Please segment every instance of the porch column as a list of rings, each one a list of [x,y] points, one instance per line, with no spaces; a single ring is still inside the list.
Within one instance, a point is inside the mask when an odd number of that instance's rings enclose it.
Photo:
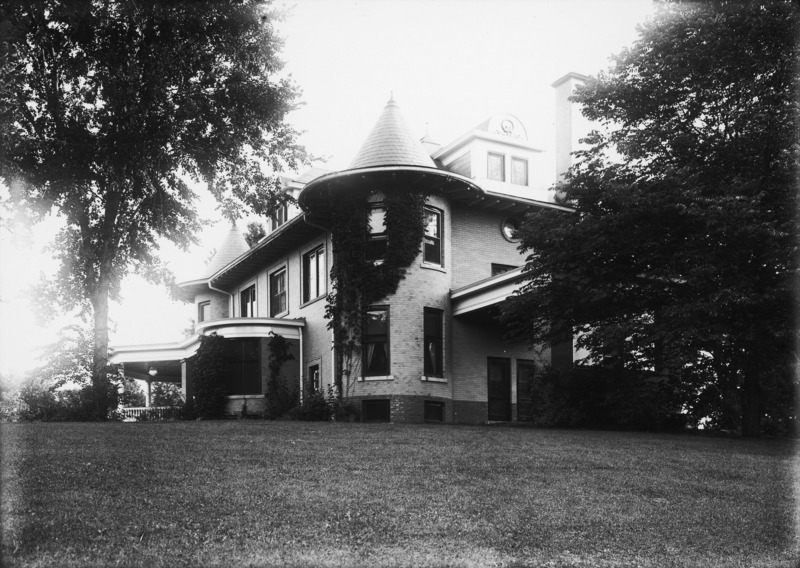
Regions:
[[[184,358],[181,362],[181,389],[184,399],[187,403],[190,402],[193,396],[192,370],[190,361]]]
[[[151,379],[146,379],[146,384],[147,386],[145,396],[145,405],[148,409],[151,405]]]

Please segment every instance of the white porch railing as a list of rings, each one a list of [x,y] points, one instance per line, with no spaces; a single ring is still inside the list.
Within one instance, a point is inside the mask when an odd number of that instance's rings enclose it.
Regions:
[[[173,407],[166,406],[162,407],[137,407],[119,408],[118,410],[121,416],[124,421],[135,421],[141,416],[145,416],[150,419],[160,420],[172,418],[177,418],[180,411],[179,407]]]

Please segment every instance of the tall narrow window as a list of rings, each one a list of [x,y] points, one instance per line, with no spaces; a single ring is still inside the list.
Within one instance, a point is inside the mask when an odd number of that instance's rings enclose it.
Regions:
[[[284,204],[281,206],[272,214],[270,219],[271,223],[271,230],[273,231],[285,223],[286,223],[288,216],[288,206]]]
[[[320,379],[320,365],[316,364],[309,367],[308,374],[308,383],[309,393],[313,394],[320,391],[321,386]]]
[[[325,293],[325,263],[324,246],[319,246],[318,248],[303,255],[303,303],[309,302]]]
[[[425,376],[436,377],[443,377],[443,312],[436,309],[424,308],[424,372]]]
[[[257,313],[256,294],[256,288],[254,284],[240,292],[240,317],[256,317]]]
[[[425,209],[425,232],[423,240],[424,242],[424,262],[435,264],[442,265],[442,215],[440,211],[432,209]]]
[[[511,183],[526,186],[528,185],[528,161],[524,159],[511,157]]]
[[[385,220],[386,210],[386,206],[376,206],[368,209],[367,214],[367,236],[366,259],[373,261],[383,259],[385,255],[387,244],[387,233]]]
[[[385,376],[390,374],[389,345],[389,307],[374,307],[367,310],[362,338],[363,362],[363,376]]]
[[[505,156],[502,154],[488,153],[487,173],[487,177],[492,180],[505,181]]]
[[[282,268],[272,273],[269,278],[270,298],[270,317],[275,317],[287,310],[286,275],[286,269]]]
[[[210,320],[210,301],[205,301],[198,304],[198,324]]]

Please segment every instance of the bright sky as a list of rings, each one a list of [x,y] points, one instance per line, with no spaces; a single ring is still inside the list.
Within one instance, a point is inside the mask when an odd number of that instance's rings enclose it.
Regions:
[[[648,0],[296,0],[290,16],[277,27],[285,39],[286,68],[303,90],[304,107],[293,113],[290,121],[306,132],[301,140],[313,155],[328,158],[316,164],[334,170],[348,167],[392,93],[412,131],[422,137],[427,131],[437,142],[447,143],[496,113],[509,113],[518,117],[526,127],[531,142],[545,151],[553,151],[553,94],[551,83],[570,71],[591,75],[609,66],[609,57],[636,39],[636,27],[653,9]],[[17,374],[38,365],[36,346],[51,341],[63,320],[42,328],[33,322],[29,286],[53,266],[43,249],[53,236],[58,223],[49,222],[32,228],[20,224],[0,237],[0,374]],[[177,341],[193,316],[193,308],[169,301],[164,290],[132,277],[123,284],[124,303],[110,308],[114,326],[111,343],[121,344]],[[167,245],[161,250],[178,276],[190,276],[206,259],[228,228],[220,221],[200,234],[201,244],[190,253],[182,253]],[[214,204],[201,204],[206,216],[213,216]]]

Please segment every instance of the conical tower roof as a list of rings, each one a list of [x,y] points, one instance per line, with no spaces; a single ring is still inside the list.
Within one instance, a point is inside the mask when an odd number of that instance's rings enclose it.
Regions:
[[[420,141],[413,136],[407,124],[400,113],[399,107],[392,97],[387,103],[383,112],[349,167],[353,169],[383,166],[396,166],[401,165],[408,166],[437,167]]]
[[[248,250],[249,248],[244,236],[235,223],[231,227],[220,246],[203,271],[203,277],[206,278],[210,277]]]
[[[328,212],[342,193],[364,187],[388,193],[394,188],[413,189],[426,193],[442,190],[445,186],[450,190],[460,189],[468,194],[478,197],[483,195],[483,190],[470,179],[438,167],[427,151],[423,142],[413,136],[401,114],[396,102],[391,97],[378,120],[348,169],[320,176],[308,183],[299,194],[298,201],[308,221],[324,227],[329,221]]]

